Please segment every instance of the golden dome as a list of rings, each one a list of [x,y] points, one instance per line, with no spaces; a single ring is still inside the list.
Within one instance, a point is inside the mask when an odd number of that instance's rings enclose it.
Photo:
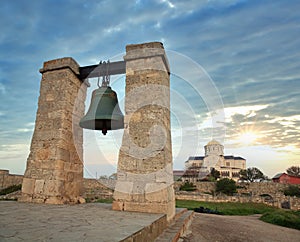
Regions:
[[[206,145],[221,145],[218,141],[214,140],[212,140]]]

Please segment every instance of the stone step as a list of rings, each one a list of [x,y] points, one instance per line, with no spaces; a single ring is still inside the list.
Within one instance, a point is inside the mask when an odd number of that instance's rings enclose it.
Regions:
[[[178,212],[177,212],[173,220],[169,225],[163,232],[155,241],[156,242],[175,242],[179,241],[182,236],[187,232],[190,225],[192,221],[194,212],[186,209],[182,209]]]

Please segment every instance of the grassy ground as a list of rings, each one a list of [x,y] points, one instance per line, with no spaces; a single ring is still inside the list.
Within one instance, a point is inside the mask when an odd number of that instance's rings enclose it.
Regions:
[[[185,200],[177,200],[176,203],[176,207],[189,208],[187,209],[192,210],[195,208],[199,208],[200,206],[214,210],[218,211],[224,215],[244,215],[261,214],[274,211],[276,208],[271,207],[264,204],[254,203],[229,203],[231,202],[222,203],[204,202]]]
[[[268,206],[264,204],[252,203],[223,203],[203,202],[184,200],[176,200],[176,207],[188,208],[188,209],[192,210],[195,208],[199,208],[200,206],[221,212],[221,214],[226,215],[243,215],[262,214],[261,219],[262,221],[286,227],[300,230],[300,211],[286,210]]]
[[[95,201],[93,202],[100,203],[108,203],[109,204],[113,202],[113,201],[112,197],[111,199],[98,199]]]
[[[292,228],[300,230],[300,211],[280,210],[276,210],[278,211],[268,212],[262,215],[262,217],[260,218],[262,221],[278,225],[290,228]]]

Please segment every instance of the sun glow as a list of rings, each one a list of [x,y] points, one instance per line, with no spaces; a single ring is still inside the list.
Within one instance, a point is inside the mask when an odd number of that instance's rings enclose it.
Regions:
[[[256,133],[248,131],[247,132],[243,132],[239,135],[238,140],[238,142],[244,145],[248,145],[252,144],[256,141],[258,137]]]

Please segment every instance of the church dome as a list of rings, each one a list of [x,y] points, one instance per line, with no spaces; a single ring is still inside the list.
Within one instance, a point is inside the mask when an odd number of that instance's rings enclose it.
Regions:
[[[218,141],[214,140],[211,140],[205,147],[204,145],[205,152],[205,156],[216,155],[220,156],[224,155],[224,149],[223,145],[221,145]]]
[[[206,145],[221,145],[218,141],[214,140],[212,140]]]

